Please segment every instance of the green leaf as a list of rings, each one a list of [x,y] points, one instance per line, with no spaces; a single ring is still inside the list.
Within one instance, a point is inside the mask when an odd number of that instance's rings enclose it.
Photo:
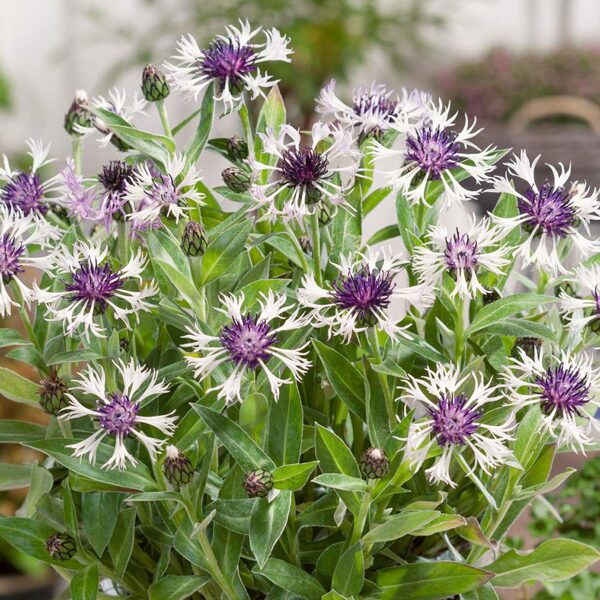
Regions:
[[[17,346],[30,345],[31,342],[23,338],[20,332],[14,329],[4,328],[0,328],[0,348],[11,346]]]
[[[315,450],[319,465],[321,471],[327,473],[338,473],[359,479],[361,477],[358,465],[352,453],[341,438],[331,431],[317,424],[315,425]],[[351,491],[335,490],[349,509],[356,515],[360,512],[362,501],[361,493]]]
[[[463,563],[459,563],[443,561],[414,563],[379,571],[376,578],[377,583],[382,591],[380,598],[384,600],[396,600],[400,598],[404,600],[440,600],[470,591],[482,585],[492,577],[492,573]]]
[[[92,361],[103,358],[102,354],[90,349],[81,349],[83,350],[78,350],[62,352],[54,355],[48,360],[47,364],[51,365],[82,362]]]
[[[509,318],[489,325],[480,331],[487,333],[507,336],[524,337],[531,337],[538,338],[549,341],[551,343],[556,343],[556,333],[547,326],[537,322],[524,319],[514,318]]]
[[[289,464],[278,467],[272,472],[274,487],[278,489],[296,491],[302,489],[306,483],[310,475],[317,465],[317,461],[313,461],[308,463]]]
[[[206,88],[201,107],[199,122],[195,134],[186,147],[185,152],[187,161],[190,165],[194,165],[197,161],[208,140],[213,125],[215,104],[214,99],[214,83],[212,83]]]
[[[149,596],[149,600],[186,600],[192,596],[212,579],[207,575],[201,576],[167,575],[149,587],[148,592]]]
[[[58,531],[49,525],[31,519],[16,517],[0,517],[0,536],[13,547],[29,556],[48,563],[68,569],[77,569],[81,566],[76,560],[72,559],[65,561],[53,559],[46,550],[46,542],[49,537]]]
[[[82,495],[82,517],[83,529],[90,544],[98,556],[101,557],[111,538],[116,525],[119,514],[119,510],[125,497],[124,494],[109,492],[91,492]]]
[[[241,427],[225,416],[209,408],[195,404],[191,407],[197,412],[205,423],[216,435],[241,468],[246,473],[255,469],[260,468],[270,471],[274,471],[275,465],[268,455],[257,445]]]
[[[36,510],[39,501],[53,489],[54,480],[52,474],[45,468],[35,465],[31,465],[31,474],[29,486],[29,490],[24,505],[21,509],[21,516],[32,517]]]
[[[292,384],[283,386],[279,401],[270,405],[268,442],[269,452],[276,464],[280,465],[297,463],[300,458],[303,430],[303,410],[302,403],[295,380]]]
[[[97,564],[94,563],[76,572],[70,582],[70,591],[72,600],[96,600],[98,591],[99,579]]]
[[[146,466],[140,462],[135,466],[129,466],[124,470],[110,470],[104,469],[100,466],[108,460],[114,450],[106,444],[100,444],[97,455],[97,462],[94,466],[86,460],[73,457],[67,445],[77,442],[78,440],[67,438],[54,438],[45,440],[27,442],[22,445],[41,451],[50,456],[72,472],[92,480],[112,485],[118,488],[124,488],[142,491],[152,491],[156,489],[156,484]]]
[[[130,559],[133,548],[135,537],[136,508],[127,508],[119,513],[116,525],[111,539],[109,543],[109,552],[111,556],[115,572],[120,580],[123,577]]]
[[[364,199],[363,204],[363,215],[365,216],[369,213],[381,203],[391,192],[391,187],[385,187],[383,188],[378,188],[371,193]]]
[[[4,463],[0,463],[0,491],[4,491],[8,490],[21,488],[29,486],[32,473],[32,465],[20,465]]]
[[[0,419],[0,444],[6,444],[24,442],[31,442],[34,440],[39,440],[44,439],[46,432],[46,427],[33,423],[28,423],[24,421],[10,421],[6,419]]]
[[[465,518],[459,515],[441,514],[426,525],[425,526],[414,531],[411,535],[418,536],[428,536],[432,535],[460,527],[464,526],[468,523]]]
[[[335,568],[332,579],[332,586],[334,590],[348,597],[354,596],[358,597],[363,586],[365,569],[363,552],[360,541],[347,549],[340,558]]]
[[[255,504],[251,514],[249,535],[250,547],[257,561],[259,568],[264,567],[273,549],[283,532],[286,526],[291,506],[292,491],[283,490],[270,502],[265,498],[260,498]]]
[[[478,331],[492,324],[505,319],[517,313],[537,308],[544,304],[557,301],[557,298],[538,294],[530,293],[532,294],[517,294],[500,299],[483,307],[475,316],[471,324],[467,329],[465,333],[467,337]]]
[[[39,394],[38,396],[39,385],[7,368],[0,366],[0,395],[5,397],[10,400],[17,402],[39,407]]]
[[[308,600],[319,600],[326,591],[316,579],[298,567],[279,559],[272,558],[266,561],[262,568],[255,568],[252,572],[263,576],[280,588]]]
[[[339,490],[368,493],[368,484],[363,480],[358,478],[336,473],[326,473],[316,477],[312,480],[315,484]]]
[[[239,256],[244,250],[252,225],[251,221],[247,220],[231,226],[222,232],[209,243],[205,252],[202,258],[202,267],[201,282],[203,286],[213,281],[230,269],[231,265]]]
[[[414,244],[414,235],[417,229],[413,208],[400,191],[396,197],[396,212],[400,234],[406,249],[411,255]]]
[[[471,591],[461,595],[462,600],[500,600],[496,592],[492,586],[488,582],[482,586]]]
[[[519,553],[513,548],[485,567],[495,574],[492,582],[495,587],[516,587],[528,581],[555,582],[564,580],[574,576],[594,564],[600,557],[600,553],[589,545],[573,540],[557,538],[542,542],[539,546],[529,553]]]
[[[127,140],[135,139],[143,143],[150,141],[165,146],[170,153],[174,153],[176,149],[175,144],[173,140],[163,135],[137,129],[133,127],[129,126],[114,124],[110,126],[111,130],[118,134],[118,137],[127,142]],[[135,148],[135,144],[131,144]]]
[[[390,225],[378,230],[377,232],[370,237],[367,243],[367,246],[372,246],[379,243],[401,236],[401,232],[399,226],[394,224],[395,225]]]
[[[409,511],[398,514],[372,529],[363,537],[363,544],[372,544],[378,542],[386,542],[395,540],[415,532],[434,520],[440,515],[439,511],[433,510],[424,510],[422,511]]]
[[[364,392],[365,387],[364,378],[358,370],[351,362],[338,352],[313,338],[313,344],[324,367],[327,378],[329,382],[338,396],[348,407],[351,411],[359,417],[362,421],[366,421],[365,401]]]

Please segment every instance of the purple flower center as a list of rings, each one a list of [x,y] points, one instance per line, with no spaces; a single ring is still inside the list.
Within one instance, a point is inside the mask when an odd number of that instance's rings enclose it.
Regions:
[[[367,266],[363,266],[358,272],[354,273],[349,272],[346,276],[340,276],[333,283],[333,300],[339,307],[353,311],[357,316],[357,321],[359,325],[375,326],[376,322],[376,312],[387,308],[390,303],[390,298],[395,287],[392,273],[386,271],[372,270]]]
[[[230,325],[223,327],[220,339],[222,345],[229,351],[232,361],[238,365],[242,365],[255,370],[260,362],[267,362],[271,355],[269,349],[277,340],[276,335],[272,333],[270,325],[265,321],[260,321],[250,314],[243,316],[241,320],[234,319]]]
[[[388,122],[392,122],[398,111],[398,101],[389,98],[388,94],[373,93],[369,91],[364,91],[354,96],[353,101],[353,109],[356,115],[360,117],[372,115],[380,115]]]
[[[482,416],[479,412],[466,406],[467,398],[463,393],[457,396],[449,397],[442,396],[439,401],[437,408],[428,408],[428,412],[432,420],[432,430],[440,446],[453,445],[464,445],[466,439],[476,431],[478,427],[477,421]]]
[[[119,392],[114,392],[108,396],[111,402],[98,404],[97,410],[102,416],[97,418],[99,425],[111,434],[115,436],[120,435],[124,437],[130,434],[136,422],[137,415],[139,408],[139,404],[131,401],[128,396],[124,395]]]
[[[563,238],[567,236],[571,227],[575,226],[578,220],[575,209],[572,204],[570,194],[562,188],[554,188],[546,181],[540,188],[537,194],[531,187],[526,191],[525,198],[518,198],[518,207],[521,214],[529,216],[523,225],[527,231],[537,228],[539,233],[545,233],[550,236],[557,236]]]
[[[0,237],[0,275],[4,283],[7,284],[19,273],[24,272],[19,260],[25,249],[23,245],[17,244],[14,238],[10,237],[7,232]]]
[[[219,40],[212,42],[204,52],[199,66],[202,73],[209,78],[218,80],[222,89],[228,84],[232,93],[241,93],[244,83],[243,78],[256,70],[256,57],[253,48],[249,46],[241,45],[238,40]]]
[[[460,146],[455,140],[456,134],[443,129],[432,130],[430,126],[417,131],[416,135],[409,135],[406,142],[407,146],[406,159],[417,164],[422,171],[428,173],[431,179],[440,179],[442,171],[458,166]]]
[[[134,168],[123,161],[115,160],[117,161],[110,161],[109,165],[104,166],[101,173],[97,176],[98,180],[105,189],[105,200],[103,204],[103,209],[117,220],[123,219],[126,213],[125,208],[126,203],[124,198],[128,183],[133,183],[134,177]]]
[[[8,181],[0,193],[0,199],[11,208],[15,209],[19,209],[26,215],[35,212],[45,214],[49,208],[42,203],[44,196],[44,190],[39,175],[19,172]]]
[[[171,205],[175,205],[179,204],[179,200],[175,185],[171,176],[159,175],[157,180],[153,182],[152,187],[149,193],[151,200],[160,206],[165,208]]]
[[[457,271],[462,270],[470,273],[478,268],[478,252],[477,242],[472,242],[467,234],[462,235],[457,231],[452,237],[446,239],[446,247],[444,254],[447,266],[451,275],[455,275]]]
[[[71,302],[84,302],[87,308],[93,308],[95,314],[101,314],[105,312],[108,307],[108,302],[113,296],[115,292],[123,286],[124,281],[119,274],[113,271],[109,264],[99,265],[91,261],[87,261],[80,264],[80,268],[71,274],[72,279],[71,283],[65,283],[65,289],[73,293],[69,298]]]
[[[589,391],[590,386],[585,377],[572,367],[567,367],[561,363],[556,367],[549,367],[544,375],[536,377],[535,381],[542,388],[541,397],[541,410],[548,415],[555,411],[558,417],[573,415],[580,415],[579,408],[583,406],[590,401]]]
[[[302,187],[308,190],[312,190],[317,189],[316,184],[327,176],[328,161],[327,158],[313,149],[307,146],[300,148],[289,148],[283,151],[280,163],[280,167],[283,178],[289,187]]]
[[[597,284],[592,292],[592,293],[595,303],[595,311],[599,316],[600,314],[600,289],[598,285]]]

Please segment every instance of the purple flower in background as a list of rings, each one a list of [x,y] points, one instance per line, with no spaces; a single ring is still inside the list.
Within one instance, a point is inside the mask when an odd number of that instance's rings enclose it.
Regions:
[[[87,368],[71,388],[73,392],[78,391],[95,399],[97,405],[93,408],[88,408],[71,393],[67,394],[69,405],[61,411],[60,419],[67,420],[90,416],[98,429],[93,434],[80,442],[66,446],[72,449],[75,457],[87,456],[91,463],[95,463],[98,449],[101,443],[110,437],[114,438],[114,448],[112,456],[102,466],[108,469],[125,469],[128,462],[134,465],[138,462],[127,447],[125,442],[127,438],[138,439],[146,448],[154,463],[165,441],[147,435],[140,430],[140,425],[147,425],[157,429],[165,435],[170,436],[174,432],[176,418],[173,412],[163,416],[141,416],[140,409],[155,397],[168,391],[168,386],[162,381],[158,382],[157,371],[137,365],[132,358],[128,364],[121,361],[113,363],[122,382],[118,390],[109,391],[104,370],[101,366]]]

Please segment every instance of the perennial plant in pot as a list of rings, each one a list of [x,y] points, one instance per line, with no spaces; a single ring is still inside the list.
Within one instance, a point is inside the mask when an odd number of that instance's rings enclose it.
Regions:
[[[550,475],[556,452],[582,452],[596,443],[600,375],[592,354],[598,331],[599,244],[589,227],[600,215],[598,192],[569,179],[569,168],[555,166],[553,181],[536,180],[536,160],[477,144],[476,124],[420,91],[395,93],[373,83],[342,99],[331,82],[317,98],[318,120],[309,132],[291,127],[268,64],[293,58],[288,39],[276,30],[259,31],[242,22],[202,48],[191,35],[183,37],[165,66],[144,68],[141,96],[116,92],[90,100],[79,91],[64,120],[74,151],[48,178],[39,176],[50,152],[41,142],[30,141],[31,168],[16,172],[6,159],[0,169],[0,314],[20,314],[23,330],[0,329],[0,341],[12,358],[27,363],[40,373],[37,381],[0,368],[0,392],[10,400],[38,406],[52,416],[48,427],[13,421],[0,422],[0,440],[40,451],[40,463],[32,466],[30,492],[18,516],[0,518],[0,536],[16,548],[52,565],[70,584],[64,598],[308,598],[494,599],[498,590],[528,581],[561,582],[596,562],[599,551],[581,542],[551,536],[529,553],[507,548],[504,540],[513,523],[532,501],[557,488],[571,472]],[[482,189],[498,192],[496,209],[484,220],[466,219],[455,232],[446,229],[443,215],[477,199]],[[97,138],[114,146],[114,158],[95,175],[81,173],[82,151]],[[203,159],[209,151],[222,155],[224,184],[211,189],[202,178]],[[172,128],[167,114],[170,93],[190,96],[190,117]],[[382,202],[390,206],[387,223],[366,241],[362,221]],[[243,136],[215,139],[210,131],[216,116],[241,121]],[[136,127],[136,114],[154,104],[165,131],[149,132]],[[249,119],[248,102],[261,104],[256,124]],[[513,181],[523,179],[528,191],[519,194]],[[22,276],[33,269],[34,283]]]

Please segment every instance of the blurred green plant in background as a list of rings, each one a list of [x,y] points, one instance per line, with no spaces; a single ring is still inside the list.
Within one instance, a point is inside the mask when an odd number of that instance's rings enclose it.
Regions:
[[[150,29],[132,31],[130,23],[125,28],[109,5],[105,8],[83,4],[83,12],[103,33],[104,41],[118,41],[130,48],[104,76],[105,82],[112,82],[119,73],[133,67],[161,60],[173,52],[172,41],[176,34],[192,32],[201,42],[204,31],[207,37],[225,24],[247,18],[253,23],[261,23],[264,28],[276,27],[290,36],[294,50],[293,65],[282,63],[270,72],[281,80],[280,87],[288,107],[294,107],[303,125],[307,124],[313,110],[313,102],[322,86],[332,77],[345,82],[354,69],[374,53],[378,59],[397,70],[406,69],[413,59],[428,49],[427,32],[443,26],[451,0],[394,0],[388,3],[377,0],[304,0],[293,2],[282,0],[185,0],[176,6],[157,0],[139,0],[147,12],[153,11],[158,15]]]
[[[10,83],[5,73],[0,69],[0,111],[6,111],[10,110],[12,106],[12,102],[10,88]]]

